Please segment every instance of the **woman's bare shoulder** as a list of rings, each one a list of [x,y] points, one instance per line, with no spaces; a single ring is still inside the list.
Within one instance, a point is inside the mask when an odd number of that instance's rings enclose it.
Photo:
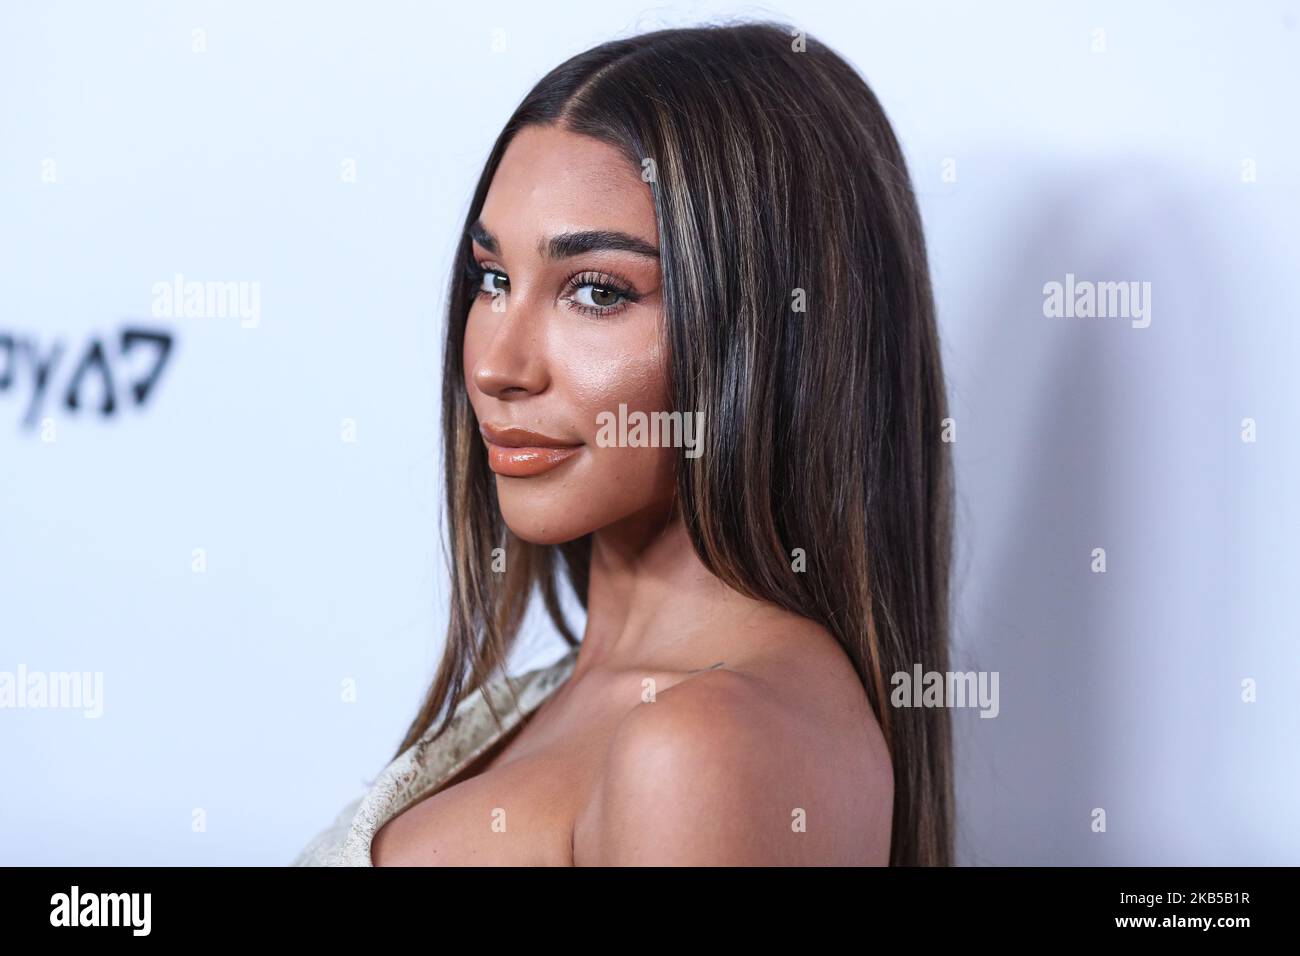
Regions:
[[[777,865],[887,863],[893,789],[892,770],[882,736],[847,654],[819,640],[752,643],[761,650],[738,654],[689,676],[643,702],[622,719],[611,738],[591,801],[575,832],[575,854],[604,865]]]

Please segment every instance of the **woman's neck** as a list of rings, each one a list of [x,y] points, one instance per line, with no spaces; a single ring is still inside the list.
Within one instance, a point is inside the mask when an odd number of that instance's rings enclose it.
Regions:
[[[726,637],[749,620],[783,612],[735,592],[707,570],[694,549],[680,515],[635,518],[593,534],[588,592],[587,624],[574,673],[575,677],[597,666],[602,670],[649,669],[688,669],[714,663],[701,659],[725,652]]]

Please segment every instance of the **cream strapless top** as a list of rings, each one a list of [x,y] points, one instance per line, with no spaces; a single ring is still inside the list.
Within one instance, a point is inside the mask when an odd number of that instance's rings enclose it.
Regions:
[[[453,777],[532,712],[572,673],[579,648],[574,647],[555,663],[513,677],[501,674],[460,702],[444,735],[431,738],[437,724],[384,768],[366,793],[346,805],[331,824],[314,837],[293,861],[292,866],[372,866],[371,843],[376,833],[390,820]],[[483,695],[489,695],[503,723],[499,729]],[[513,707],[512,687],[519,705]]]

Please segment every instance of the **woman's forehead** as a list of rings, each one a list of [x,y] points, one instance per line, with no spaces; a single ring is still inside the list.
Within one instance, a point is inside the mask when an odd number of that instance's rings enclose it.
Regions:
[[[532,126],[520,131],[510,143],[492,180],[479,219],[506,243],[509,235],[568,232],[592,229],[614,229],[654,239],[654,206],[649,187],[623,153],[607,143],[553,126]]]

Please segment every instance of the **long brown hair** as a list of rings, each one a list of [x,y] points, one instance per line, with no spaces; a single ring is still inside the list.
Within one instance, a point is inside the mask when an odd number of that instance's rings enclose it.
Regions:
[[[704,454],[678,462],[678,503],[695,549],[706,567],[732,588],[816,621],[834,635],[852,660],[889,745],[895,777],[891,864],[950,865],[953,823],[950,720],[945,707],[891,709],[886,684],[897,671],[946,671],[951,510],[950,460],[941,435],[946,403],[924,234],[902,153],[881,105],[856,70],[824,44],[779,23],[746,23],[659,31],[602,44],[561,64],[539,81],[507,122],[483,169],[464,225],[476,221],[495,171],[514,134],[530,124],[554,124],[617,146],[648,182],[657,216],[670,388],[675,408],[705,413]],[[535,587],[565,641],[578,643],[561,610],[562,574],[586,605],[591,538],[539,547],[516,538],[504,524],[462,373],[462,344],[473,288],[462,267],[472,252],[463,234],[450,287],[443,373],[443,421],[452,590],[450,619],[442,666],[397,752],[418,741],[442,712],[441,734],[455,705],[503,666]],[[505,574],[491,571],[495,548],[505,548]],[[795,571],[795,549],[801,549],[807,570]]]

